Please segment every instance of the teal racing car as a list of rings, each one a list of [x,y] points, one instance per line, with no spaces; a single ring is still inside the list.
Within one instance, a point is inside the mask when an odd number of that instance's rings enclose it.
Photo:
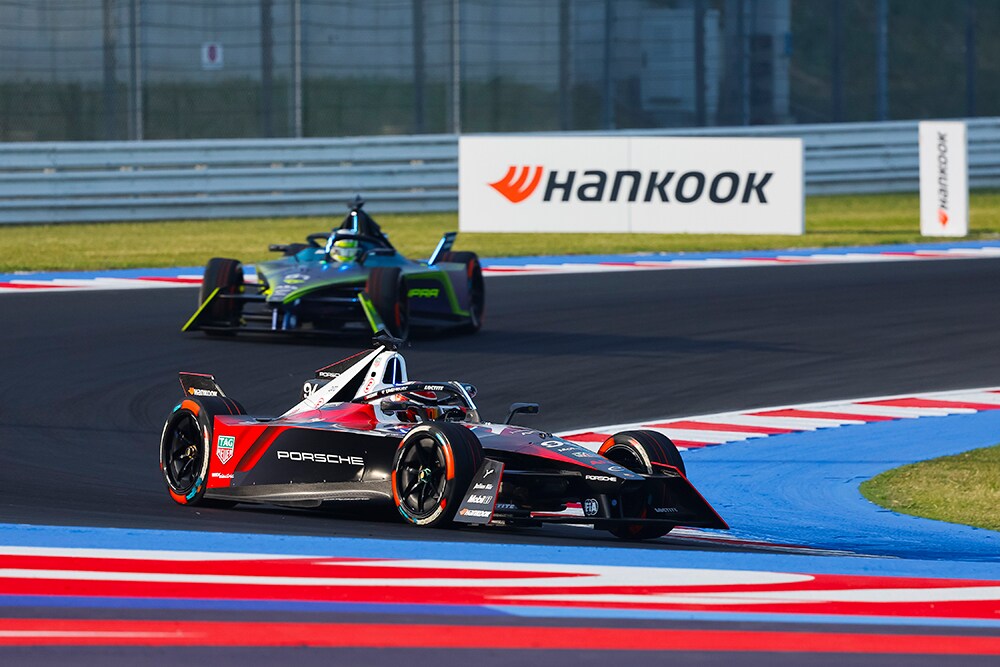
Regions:
[[[451,251],[456,232],[446,232],[427,261],[416,261],[405,258],[391,244],[376,222],[363,210],[364,200],[358,197],[348,204],[350,211],[337,229],[309,234],[305,243],[273,244],[268,250],[282,253],[282,258],[256,264],[256,283],[244,281],[243,265],[237,259],[213,258],[206,264],[196,311],[182,328],[183,332],[199,330],[216,337],[241,332],[284,333],[323,335],[349,333],[353,330],[376,332],[383,329],[400,338],[405,338],[414,330],[455,330],[473,333],[481,329],[485,308],[485,291],[480,261],[475,253]]]

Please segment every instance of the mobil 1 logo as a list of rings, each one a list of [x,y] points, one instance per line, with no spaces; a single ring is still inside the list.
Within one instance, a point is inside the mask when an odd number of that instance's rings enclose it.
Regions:
[[[491,521],[499,490],[501,477],[504,467],[503,463],[487,458],[483,462],[473,479],[466,496],[459,507],[454,520],[461,523],[486,525]]]

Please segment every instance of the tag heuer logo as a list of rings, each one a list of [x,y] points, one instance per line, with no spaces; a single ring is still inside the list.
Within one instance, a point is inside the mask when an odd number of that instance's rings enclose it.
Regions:
[[[222,464],[226,464],[233,456],[235,441],[235,436],[223,436],[219,435],[217,440],[216,453],[218,458]]]

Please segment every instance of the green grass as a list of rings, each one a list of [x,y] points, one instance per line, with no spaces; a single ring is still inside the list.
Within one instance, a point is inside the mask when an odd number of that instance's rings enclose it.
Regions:
[[[74,270],[184,266],[199,266],[212,256],[234,257],[250,263],[275,257],[266,250],[269,243],[302,241],[307,233],[326,230],[340,221],[340,216],[325,218],[303,218],[9,226],[0,227],[0,272],[44,270]],[[469,233],[461,235],[455,247],[489,257],[525,255],[742,250],[754,250],[907,243],[929,240],[919,235],[918,195],[914,194],[809,197],[806,206],[806,234],[799,236],[676,234],[511,234]],[[376,201],[370,210],[402,253],[413,258],[426,257],[443,232],[457,229],[456,214],[379,215]],[[1000,191],[974,192],[970,199],[971,231],[969,239],[1000,238]]]
[[[900,467],[884,473],[863,483],[860,488],[863,495],[874,503],[900,513],[1000,531],[1000,445]]]

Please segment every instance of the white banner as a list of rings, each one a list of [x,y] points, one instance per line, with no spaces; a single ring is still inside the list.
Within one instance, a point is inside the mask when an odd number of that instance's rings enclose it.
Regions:
[[[920,217],[921,235],[928,236],[962,237],[968,235],[968,189],[966,124],[960,121],[924,121],[919,123],[920,185]]]
[[[800,234],[804,233],[803,156],[802,142],[799,138],[605,137],[490,137],[461,137],[459,145],[459,230],[481,232],[550,232]]]

